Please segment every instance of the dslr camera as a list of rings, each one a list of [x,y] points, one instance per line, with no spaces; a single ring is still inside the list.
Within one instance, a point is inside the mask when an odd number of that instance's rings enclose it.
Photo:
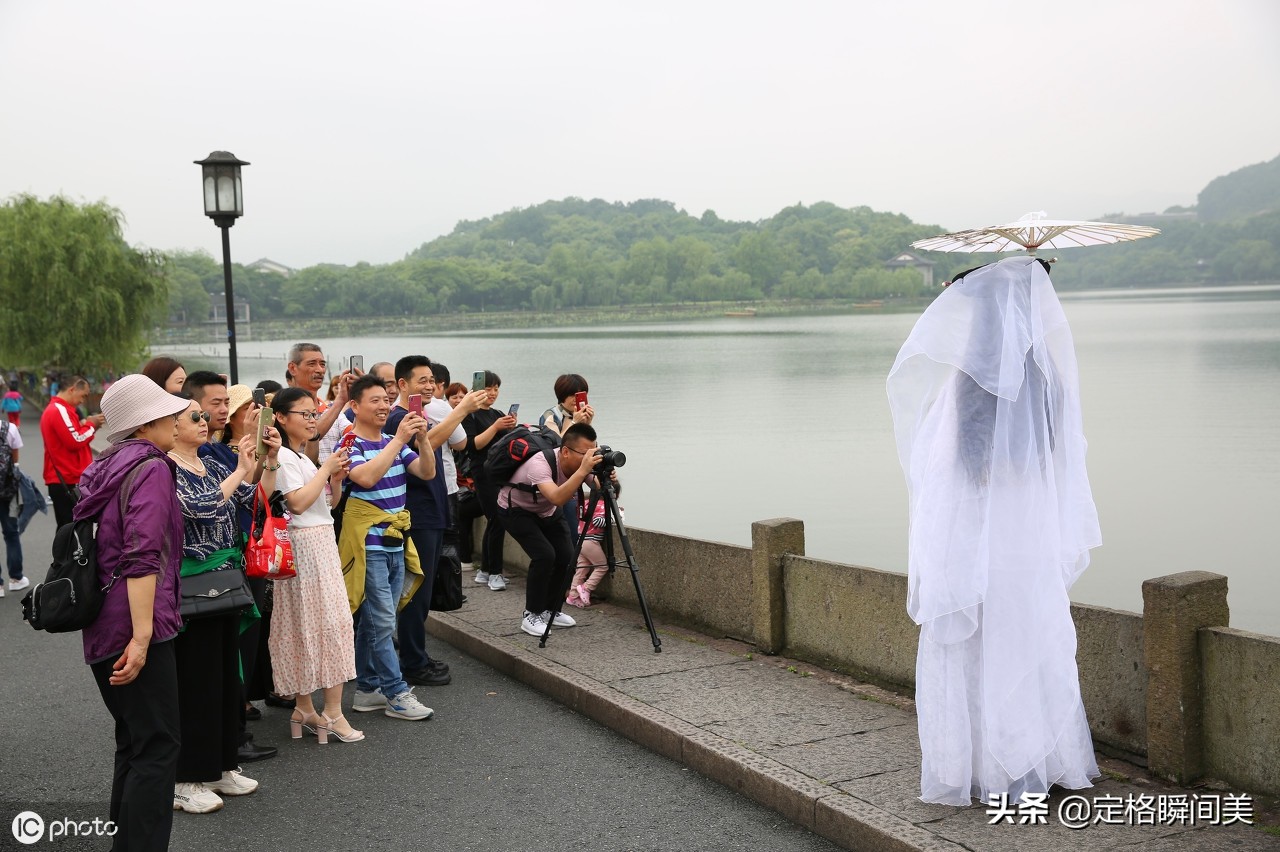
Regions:
[[[621,451],[617,451],[606,445],[599,445],[597,449],[600,454],[600,459],[592,469],[592,473],[600,477],[607,477],[615,468],[624,466],[626,462],[626,456]]]

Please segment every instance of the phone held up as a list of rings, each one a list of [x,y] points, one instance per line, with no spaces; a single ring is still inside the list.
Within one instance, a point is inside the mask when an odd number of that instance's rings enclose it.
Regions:
[[[265,407],[267,403],[266,400],[266,391],[262,388],[254,388],[252,391],[252,397],[254,404],[260,407]]]
[[[408,396],[408,411],[423,416],[423,411],[422,396],[419,394],[413,394]]]
[[[588,405],[588,399],[587,392],[583,391],[575,393],[575,404],[576,410],[581,410]]]
[[[517,414],[519,407],[519,402],[511,405],[508,412],[508,416],[515,417]]]
[[[347,432],[342,436],[337,445],[335,451],[350,451],[357,437],[354,430]]]
[[[364,363],[362,355],[351,355],[349,361],[349,370],[353,373],[363,375],[364,373]]]
[[[266,432],[271,426],[273,419],[273,412],[271,408],[262,407],[259,413],[256,450],[259,459],[263,458],[266,449],[265,442]]]
[[[485,384],[486,371],[481,370],[473,372],[473,377],[471,389],[473,391],[485,389],[486,385]]]

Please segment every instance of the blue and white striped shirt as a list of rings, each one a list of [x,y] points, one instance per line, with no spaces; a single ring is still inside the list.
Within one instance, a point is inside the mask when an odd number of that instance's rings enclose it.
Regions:
[[[390,513],[397,513],[406,509],[407,493],[407,476],[406,467],[418,459],[418,454],[408,447],[404,446],[383,477],[367,490],[351,482],[350,496],[370,503]],[[384,435],[377,441],[356,437],[350,452],[352,470],[373,459],[387,446],[392,437]],[[366,550],[398,551],[403,549],[402,539],[384,539],[383,535],[388,525],[382,524],[371,527],[365,541]]]

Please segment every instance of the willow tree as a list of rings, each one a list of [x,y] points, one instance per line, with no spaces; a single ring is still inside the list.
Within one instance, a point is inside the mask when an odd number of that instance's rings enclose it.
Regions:
[[[135,366],[145,348],[145,333],[159,308],[168,304],[168,287],[163,274],[163,255],[134,249],[124,241],[121,229],[122,213],[102,202],[80,205],[59,196],[46,201],[20,194],[0,206],[0,363],[4,365],[36,368],[54,365],[78,371]]]

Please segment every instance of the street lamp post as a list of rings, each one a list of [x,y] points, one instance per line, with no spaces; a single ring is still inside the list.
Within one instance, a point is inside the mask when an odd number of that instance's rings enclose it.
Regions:
[[[202,161],[193,161],[202,167],[204,206],[205,213],[221,229],[224,273],[224,293],[226,305],[227,334],[229,345],[229,376],[231,384],[238,384],[238,372],[232,277],[230,255],[229,230],[243,213],[243,200],[240,168],[248,163],[225,151],[215,151]]]

